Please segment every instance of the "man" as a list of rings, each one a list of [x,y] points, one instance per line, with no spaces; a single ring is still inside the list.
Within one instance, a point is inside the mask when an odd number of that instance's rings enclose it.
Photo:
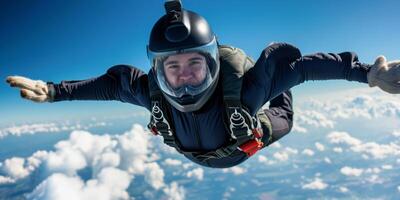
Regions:
[[[146,74],[134,67],[126,65],[119,65],[111,67],[106,74],[96,78],[80,81],[63,81],[59,84],[47,83],[16,76],[7,77],[7,82],[12,86],[21,88],[21,97],[38,102],[54,102],[66,100],[117,100],[145,107],[152,113],[149,128],[154,134],[162,136],[166,144],[175,148],[189,159],[203,166],[220,168],[233,166],[243,162],[259,150],[279,139],[290,131],[293,118],[291,88],[307,80],[342,79],[367,83],[372,87],[377,86],[389,93],[400,93],[400,61],[387,62],[383,56],[377,58],[373,65],[360,63],[355,53],[349,52],[325,54],[321,53],[303,56],[296,47],[283,43],[270,44],[255,63],[239,49],[218,44],[215,36],[206,20],[196,13],[182,9],[180,1],[168,1],[165,5],[167,13],[153,26],[148,47],[148,56],[152,66],[150,72]],[[270,102],[269,109],[261,110],[265,102]]]

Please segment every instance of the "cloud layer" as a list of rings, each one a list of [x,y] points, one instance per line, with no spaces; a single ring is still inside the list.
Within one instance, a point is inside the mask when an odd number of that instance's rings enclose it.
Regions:
[[[183,199],[185,194],[184,189],[176,182],[170,185],[165,183],[164,178],[164,171],[154,159],[158,159],[157,156],[152,155],[152,144],[148,133],[139,125],[134,125],[131,130],[121,135],[114,136],[106,135],[94,135],[85,131],[73,131],[68,140],[61,141],[56,144],[54,151],[38,151],[28,158],[13,157],[2,162],[0,166],[2,172],[6,176],[0,176],[0,183],[6,184],[15,182],[28,177],[36,170],[43,167],[45,172],[45,178],[31,193],[27,195],[27,199],[130,199],[127,190],[130,184],[134,184],[134,176],[143,176],[145,181],[156,191],[163,191],[165,197],[172,199]],[[195,169],[187,174],[201,180],[203,175],[202,169]],[[91,169],[91,174],[87,180],[80,176],[78,172],[85,169]],[[166,161],[172,163],[176,164],[177,162]]]

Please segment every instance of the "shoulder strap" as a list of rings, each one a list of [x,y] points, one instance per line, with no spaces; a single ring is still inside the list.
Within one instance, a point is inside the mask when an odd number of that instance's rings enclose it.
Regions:
[[[226,116],[224,117],[225,124],[230,132],[232,137],[239,145],[253,138],[252,130],[255,128],[257,120],[251,117],[246,107],[241,104],[241,93],[243,77],[246,71],[253,67],[254,63],[241,49],[224,45],[220,45],[219,48],[221,68],[221,72],[223,89],[223,96]]]
[[[148,127],[154,135],[160,135],[163,137],[164,143],[176,149],[182,153],[179,142],[176,139],[174,128],[172,123],[170,123],[172,118],[171,113],[171,108],[169,104],[163,96],[162,93],[154,79],[154,74],[153,70],[149,71],[153,74],[149,75],[148,84],[150,94],[151,104],[151,112],[150,121]]]

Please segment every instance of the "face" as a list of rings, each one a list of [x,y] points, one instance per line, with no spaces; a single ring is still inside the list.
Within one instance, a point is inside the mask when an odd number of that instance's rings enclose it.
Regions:
[[[198,53],[192,52],[194,53],[188,53],[173,55],[168,57],[163,63],[165,75],[171,87],[176,88],[180,87],[184,85],[189,85],[196,86],[202,83],[206,77],[207,69],[207,63],[205,57]]]

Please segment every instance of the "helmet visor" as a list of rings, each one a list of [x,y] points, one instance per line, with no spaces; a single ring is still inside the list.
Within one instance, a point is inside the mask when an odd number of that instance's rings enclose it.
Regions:
[[[170,96],[180,98],[187,95],[192,96],[200,94],[210,87],[219,72],[218,50],[216,41],[214,40],[208,44],[199,47],[165,52],[153,52],[149,51],[149,59],[151,60],[156,72],[157,82],[161,90]]]

